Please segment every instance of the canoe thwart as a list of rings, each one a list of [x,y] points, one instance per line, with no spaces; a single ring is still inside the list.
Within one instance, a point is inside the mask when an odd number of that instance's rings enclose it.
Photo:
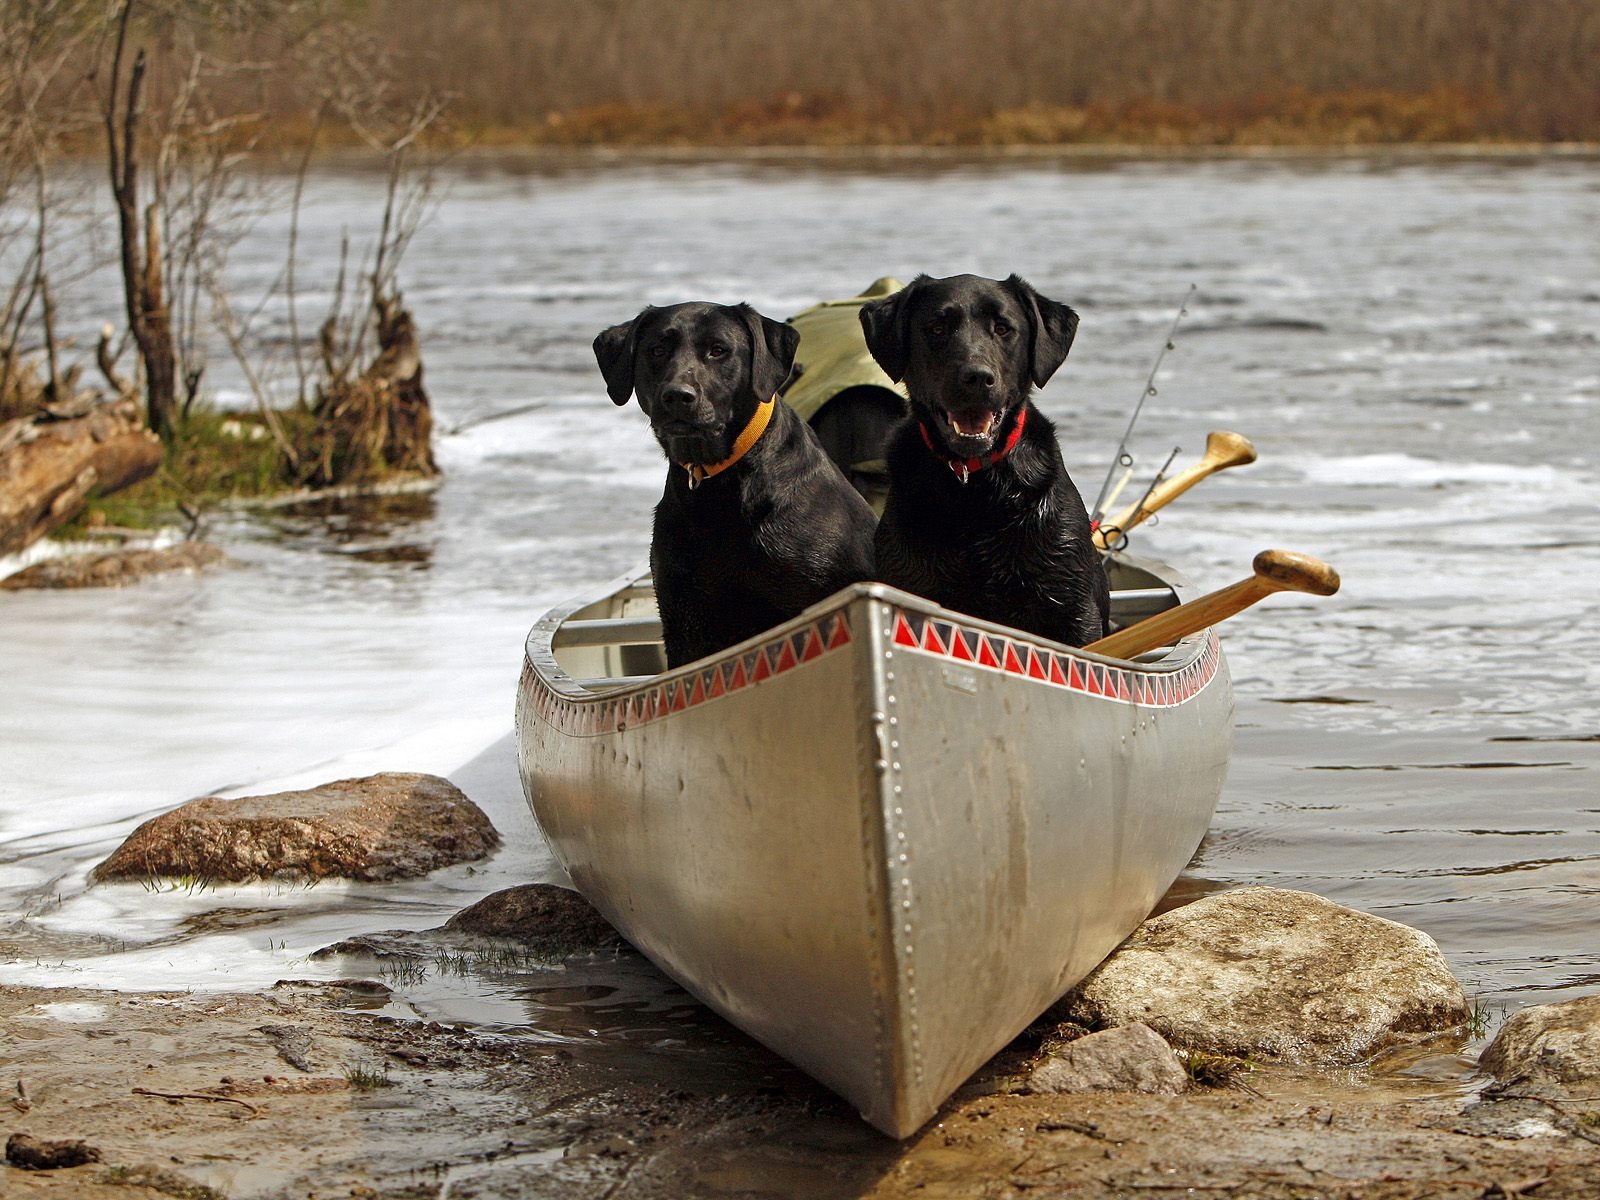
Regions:
[[[662,623],[659,617],[625,617],[567,620],[558,627],[552,640],[552,649],[584,646],[639,645],[659,644],[663,641]]]

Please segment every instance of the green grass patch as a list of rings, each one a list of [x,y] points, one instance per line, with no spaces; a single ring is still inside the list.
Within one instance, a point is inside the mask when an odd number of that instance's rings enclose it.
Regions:
[[[267,498],[297,489],[280,448],[263,422],[252,415],[196,409],[185,418],[168,446],[165,462],[149,479],[110,495],[92,498],[81,513],[57,534],[65,538],[89,536],[101,526],[143,529],[187,521],[185,510],[200,512],[228,500]],[[277,413],[291,444],[305,440],[312,416],[305,409],[289,409]]]

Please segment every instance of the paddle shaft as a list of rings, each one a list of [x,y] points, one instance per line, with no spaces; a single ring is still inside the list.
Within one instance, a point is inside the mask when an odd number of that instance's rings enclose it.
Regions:
[[[1330,565],[1310,556],[1283,550],[1264,550],[1253,559],[1253,575],[1234,584],[1143,620],[1083,648],[1112,658],[1129,659],[1156,648],[1172,644],[1183,637],[1217,623],[1255,604],[1266,596],[1279,591],[1295,591],[1326,596],[1338,591],[1340,581],[1337,572]]]
[[[1109,549],[1123,534],[1215,472],[1235,466],[1248,464],[1256,460],[1256,452],[1249,439],[1240,434],[1226,431],[1215,431],[1208,434],[1205,453],[1199,462],[1153,488],[1147,497],[1125,509],[1115,517],[1101,523],[1094,536],[1098,549]]]

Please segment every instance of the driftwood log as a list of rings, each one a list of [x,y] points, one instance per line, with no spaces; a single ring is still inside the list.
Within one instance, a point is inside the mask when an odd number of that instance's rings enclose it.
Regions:
[[[58,419],[46,413],[0,424],[0,555],[13,553],[29,545],[72,518],[92,495],[103,495],[132,485],[154,473],[163,461],[163,444],[145,425],[136,403],[126,399],[92,406],[81,414]]]

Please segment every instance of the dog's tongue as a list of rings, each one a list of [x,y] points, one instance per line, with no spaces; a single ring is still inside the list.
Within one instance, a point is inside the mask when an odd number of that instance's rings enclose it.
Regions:
[[[953,429],[959,434],[970,437],[983,436],[991,433],[998,415],[989,410],[978,410],[965,413],[949,412],[948,419]]]

